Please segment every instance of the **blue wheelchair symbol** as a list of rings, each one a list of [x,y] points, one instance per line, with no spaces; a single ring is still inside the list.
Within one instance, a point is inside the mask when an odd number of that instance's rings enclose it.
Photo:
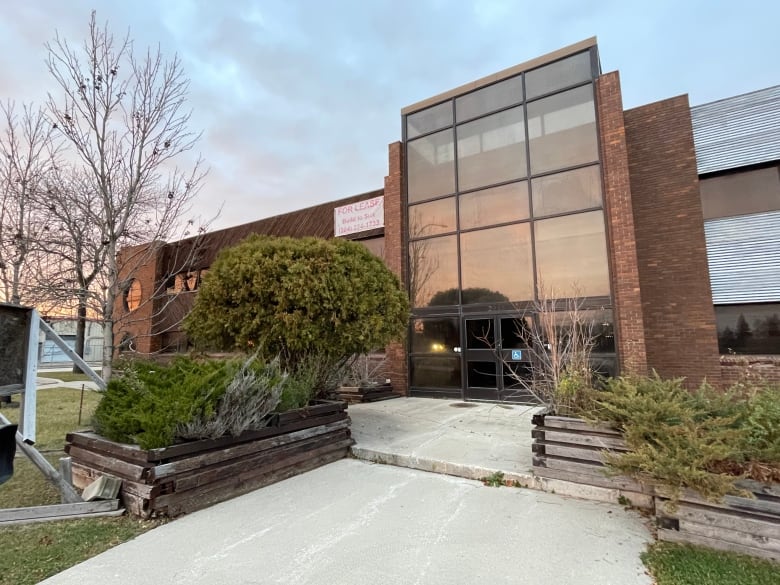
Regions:
[[[522,359],[522,350],[511,350],[511,359],[515,361],[523,360]]]

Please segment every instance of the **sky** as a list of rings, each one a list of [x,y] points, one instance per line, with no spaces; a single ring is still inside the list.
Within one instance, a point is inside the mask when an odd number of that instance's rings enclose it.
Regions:
[[[43,103],[48,91],[57,90],[46,69],[44,44],[58,34],[76,44],[84,39],[91,9],[120,37],[129,30],[137,51],[159,44],[165,56],[179,55],[190,81],[191,129],[204,132],[195,152],[179,161],[184,169],[198,153],[211,169],[190,215],[205,220],[213,219],[211,229],[227,227],[380,188],[387,173],[387,145],[401,139],[401,108],[473,80],[596,35],[604,73],[620,69],[624,106],[628,108],[687,93],[693,106],[780,83],[780,3],[763,0],[588,1],[330,0],[134,0],[128,3],[109,0],[0,0],[0,100]]]

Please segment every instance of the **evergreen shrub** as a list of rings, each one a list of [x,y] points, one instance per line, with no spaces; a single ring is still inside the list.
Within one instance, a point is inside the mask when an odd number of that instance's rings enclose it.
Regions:
[[[341,366],[354,354],[366,353],[402,337],[408,322],[409,308],[408,300],[397,278],[380,260],[359,244],[343,240],[325,240],[314,238],[287,238],[253,235],[234,247],[222,250],[204,279],[192,311],[185,320],[186,333],[199,347],[220,350],[259,351],[261,356],[281,355],[285,369],[293,372],[299,363],[314,355],[331,369]]]
[[[252,428],[260,428],[266,424],[265,416],[277,407],[284,398],[288,377],[282,373],[278,360],[267,364],[255,359],[197,360],[185,357],[179,357],[167,365],[141,360],[127,363],[110,381],[102,399],[95,411],[93,422],[96,432],[114,441],[125,443],[137,443],[141,448],[148,449],[168,446],[181,439],[212,438],[228,433],[235,435]]]
[[[746,476],[763,481],[780,479],[780,391],[777,386],[737,386],[723,393],[703,383],[697,390],[686,390],[681,379],[663,380],[655,373],[652,377],[625,377],[606,380],[604,389],[592,392],[592,407],[583,416],[608,422],[623,432],[629,451],[625,453],[607,453],[606,461],[611,470],[670,488],[674,500],[683,488],[692,488],[708,499],[718,499],[729,493],[744,493],[735,487],[736,478]]]

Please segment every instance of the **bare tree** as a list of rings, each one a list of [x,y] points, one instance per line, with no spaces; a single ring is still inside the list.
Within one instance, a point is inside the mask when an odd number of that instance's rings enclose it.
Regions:
[[[74,349],[79,356],[84,357],[85,336],[88,314],[103,318],[104,292],[106,288],[105,273],[108,245],[104,227],[99,193],[92,188],[91,176],[81,168],[64,167],[50,174],[46,190],[39,196],[38,205],[48,210],[48,222],[39,235],[38,244],[41,253],[37,268],[39,297],[58,307],[63,307],[75,304],[77,323]],[[81,371],[74,363],[74,372]]]
[[[58,149],[52,138],[52,128],[43,111],[30,104],[24,104],[20,115],[12,101],[0,105],[1,122],[4,126],[0,141],[0,235],[0,281],[4,301],[16,304],[31,302],[29,272],[25,269],[37,250],[36,244],[46,224],[45,208],[36,207],[36,197],[44,187],[48,176],[56,166]]]
[[[597,340],[597,333],[592,310],[585,309],[582,297],[578,295],[577,287],[572,287],[571,296],[559,298],[554,289],[545,286],[540,281],[538,298],[515,321],[515,335],[525,343],[530,360],[522,362],[510,360],[500,351],[495,352],[507,376],[512,379],[515,387],[514,394],[507,397],[527,396],[561,414],[568,412],[583,399],[583,390],[591,385],[594,374],[591,356]],[[477,338],[488,347],[494,347],[489,329],[481,333]]]
[[[105,251],[105,274],[103,375],[110,378],[112,353],[115,347],[113,309],[126,284],[121,278],[116,254],[120,248],[141,238],[145,241],[164,241],[175,231],[201,185],[205,172],[199,159],[188,173],[175,167],[175,158],[193,148],[200,135],[189,130],[191,112],[185,108],[189,84],[178,57],[168,60],[164,59],[159,49],[150,49],[136,56],[129,34],[117,40],[106,25],[99,25],[93,10],[87,38],[79,50],[57,34],[48,45],[47,66],[60,90],[58,94],[49,93],[48,106],[56,127],[72,146],[76,156],[87,170],[91,187],[97,195],[97,206],[91,214],[101,229]]]

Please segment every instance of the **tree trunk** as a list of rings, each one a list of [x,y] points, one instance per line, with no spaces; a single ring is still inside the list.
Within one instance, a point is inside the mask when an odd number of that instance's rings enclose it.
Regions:
[[[106,383],[110,380],[112,373],[112,362],[114,349],[115,345],[114,340],[114,321],[113,317],[115,304],[119,294],[119,284],[117,260],[116,256],[117,252],[115,241],[111,241],[108,246],[107,253],[108,280],[110,284],[106,291],[105,304],[103,308],[104,313],[102,371],[101,376]]]
[[[87,311],[86,298],[81,290],[78,296],[77,323],[75,345],[74,349],[77,355],[83,359],[84,355]],[[83,373],[80,367],[74,363],[72,373]]]

